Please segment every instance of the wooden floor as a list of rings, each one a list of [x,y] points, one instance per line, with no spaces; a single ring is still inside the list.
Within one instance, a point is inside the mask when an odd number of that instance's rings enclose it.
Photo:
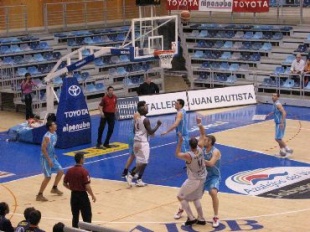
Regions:
[[[93,214],[93,223],[127,231],[214,231],[210,223],[205,226],[194,225],[192,230],[185,230],[181,223],[186,220],[185,216],[179,220],[174,220],[173,216],[178,206],[176,196],[178,188],[154,185],[150,185],[144,188],[133,187],[129,190],[124,182],[92,178],[92,186],[98,202],[92,204]],[[310,222],[308,218],[310,211],[310,192],[308,187],[309,198],[301,200],[276,199],[225,193],[220,193],[220,217],[222,224],[216,231],[247,231],[252,230],[263,231],[286,232],[298,231],[302,232],[310,230]],[[41,228],[49,231],[56,222],[61,221],[70,226],[71,222],[71,214],[69,204],[70,192],[65,190],[63,196],[54,196],[46,192],[49,202],[36,202],[34,197],[37,193],[38,186],[42,179],[42,175],[27,178],[0,184],[0,200],[9,203],[11,210],[9,217],[15,226],[23,217],[22,212],[26,207],[33,206],[42,212]],[[278,149],[273,139],[273,129],[274,125],[272,121],[263,121],[263,122],[221,132],[214,134],[219,142],[226,145],[273,155]],[[309,142],[310,122],[297,120],[288,120],[286,139],[289,145],[294,148],[294,155],[292,160],[310,163],[310,159],[308,146]],[[1,122],[1,130],[5,130],[24,118],[21,114],[0,112]],[[203,208],[206,219],[210,221],[213,215],[212,210],[212,201],[206,192],[202,200]],[[211,114],[220,110],[209,111],[202,114]],[[226,111],[232,109],[223,109],[220,111]]]

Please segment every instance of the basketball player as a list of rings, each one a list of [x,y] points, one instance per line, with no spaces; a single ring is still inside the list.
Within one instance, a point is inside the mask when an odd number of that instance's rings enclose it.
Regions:
[[[122,178],[125,178],[128,174],[128,170],[130,166],[135,158],[133,147],[134,141],[134,123],[137,118],[141,116],[140,115],[138,112],[136,112],[133,117],[132,124],[132,128],[130,129],[129,138],[128,145],[129,143],[129,156],[125,165],[125,167],[122,174]],[[138,101],[137,108],[138,108],[141,106],[143,106],[147,103],[144,101],[140,101],[139,103]],[[134,167],[132,170],[133,170],[136,168]]]
[[[177,196],[177,197],[186,213],[188,218],[184,225],[191,225],[196,224],[205,225],[206,223],[204,218],[201,204],[200,199],[202,198],[204,190],[204,185],[206,177],[206,170],[204,162],[204,158],[202,149],[198,145],[198,140],[194,137],[189,140],[190,151],[183,153],[181,152],[181,148],[183,141],[183,137],[181,133],[179,133],[179,139],[176,150],[176,157],[182,160],[186,161],[187,171],[188,178],[183,184]],[[190,200],[193,202],[198,214],[198,218],[197,219],[194,217],[189,204]]]
[[[220,167],[221,165],[221,153],[215,146],[216,138],[212,135],[206,135],[205,130],[201,122],[201,118],[196,118],[197,126],[199,127],[200,135],[198,145],[203,148],[205,160],[205,164],[207,172],[207,175],[205,184],[205,188],[209,193],[212,199],[213,209],[214,213],[213,222],[213,227],[215,228],[219,226],[220,222],[218,215],[219,207],[219,203],[218,194],[221,177]]]
[[[280,95],[278,94],[280,93],[275,93],[273,94],[272,95],[272,101],[274,102],[273,107],[273,112],[270,113],[266,116],[270,116],[272,115],[274,116],[275,128],[275,139],[278,144],[279,144],[280,150],[279,155],[284,158],[286,158],[293,154],[293,150],[289,148],[283,140],[284,134],[285,134],[286,122],[286,112],[283,107],[279,100]]]
[[[186,117],[186,110],[182,107],[184,107],[185,103],[183,99],[177,99],[177,101],[175,103],[175,109],[177,110],[177,114],[176,119],[173,125],[165,132],[160,135],[165,135],[175,129],[176,131],[176,140],[178,143],[178,133],[180,132],[182,134],[184,142],[182,145],[181,150],[183,152],[189,151],[189,143],[188,129],[188,125]]]
[[[64,173],[62,167],[59,163],[57,159],[57,157],[55,153],[55,147],[57,140],[57,133],[56,135],[57,126],[55,122],[49,121],[46,123],[46,127],[48,130],[44,136],[41,148],[41,165],[43,170],[44,176],[45,176],[43,181],[42,182],[38,195],[36,196],[36,200],[39,201],[48,201],[48,199],[43,196],[43,193],[48,184],[51,179],[52,172],[57,172],[54,183],[51,193],[53,193],[59,195],[59,196],[63,194],[57,187],[57,186],[61,179]]]
[[[142,177],[149,160],[150,149],[149,144],[149,135],[153,135],[155,133],[162,123],[159,119],[157,122],[157,125],[152,130],[149,119],[145,116],[148,112],[148,108],[144,101],[144,104],[139,104],[138,113],[141,115],[135,121],[135,125],[134,130],[135,134],[134,139],[134,151],[136,159],[136,167],[130,175],[129,173],[126,177],[127,182],[130,187],[133,185],[132,181],[134,176],[138,173],[138,178],[136,184],[137,187],[143,187],[147,185],[142,181]]]

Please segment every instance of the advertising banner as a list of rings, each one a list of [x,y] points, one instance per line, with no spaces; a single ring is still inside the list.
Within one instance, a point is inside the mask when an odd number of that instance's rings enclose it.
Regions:
[[[137,97],[129,97],[127,98],[119,98],[117,101],[117,107],[116,118],[119,120],[129,119],[133,118],[133,115],[136,111],[137,113],[137,104],[139,100],[139,98]]]
[[[179,92],[175,93],[172,93],[156,95],[139,96],[139,101],[143,101],[142,100],[146,101],[148,108],[149,111],[148,116],[154,115],[167,114],[172,113],[176,113],[175,106],[175,101],[178,99],[182,99],[186,102],[185,103],[184,109],[189,110],[187,103],[187,99],[186,92]]]
[[[252,104],[256,103],[256,99],[255,95],[254,86],[252,85],[246,85],[244,86],[238,86],[228,87],[217,89],[212,89],[192,91],[188,91],[188,103],[191,110],[198,110],[216,108],[224,107],[241,105]]]
[[[58,140],[56,146],[60,148],[67,148],[89,143],[91,143],[91,122],[89,113],[85,98],[81,88],[76,78],[71,77],[69,78],[64,78],[60,96],[59,103],[56,116]]]
[[[253,12],[251,13],[269,12],[269,0],[234,0],[233,3],[233,12]]]
[[[167,0],[166,3],[166,9],[169,10],[199,10],[199,0]]]
[[[199,11],[208,11],[225,12],[232,12],[232,10],[233,0],[200,0],[199,5]]]

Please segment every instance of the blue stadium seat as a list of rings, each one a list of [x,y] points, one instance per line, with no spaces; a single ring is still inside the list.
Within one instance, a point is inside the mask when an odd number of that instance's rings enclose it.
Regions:
[[[105,36],[102,36],[102,41],[105,42],[110,42],[111,40],[107,35],[103,35]]]
[[[272,47],[271,43],[267,42],[265,42],[261,48],[260,49],[260,50],[265,51],[269,51],[273,48]]]
[[[229,68],[229,71],[236,72],[234,71],[238,71],[239,67],[239,64],[235,63],[232,63]]]
[[[282,64],[289,65],[291,65],[294,60],[295,60],[295,56],[293,55],[288,55],[285,60],[284,60]]]
[[[32,75],[42,74],[38,71],[37,67],[33,66],[31,66],[27,68],[27,71]]]
[[[268,32],[263,32],[263,38],[262,39],[270,40],[273,36],[273,33],[270,31],[266,31]]]
[[[291,88],[294,87],[294,80],[290,79],[288,79],[284,82],[283,87],[287,88]]]
[[[83,41],[83,44],[90,45],[90,44],[94,44],[94,42],[92,38],[90,37],[85,37]]]
[[[253,35],[253,39],[262,39],[263,38],[263,34],[260,30],[259,32],[257,32]]]
[[[83,72],[82,74],[81,72],[81,77],[84,82],[87,78],[89,78],[90,75],[89,72]]]
[[[200,33],[199,34],[199,30],[193,30],[190,34],[190,36],[194,37],[198,37]]]
[[[19,76],[23,76],[27,73],[27,69],[23,67],[19,68],[18,68],[16,73],[18,77]]]
[[[242,45],[241,49],[246,50],[251,50],[252,44],[251,42],[247,41],[243,42],[242,41]]]
[[[53,52],[53,57],[56,61],[57,60],[61,58],[61,53],[59,52]]]
[[[104,83],[100,82],[99,82],[95,84],[96,90],[99,91],[103,91],[105,88]]]
[[[211,65],[211,69],[220,69],[220,67],[221,63],[217,62],[212,62]]]
[[[252,39],[253,35],[253,32],[248,31],[244,34],[243,38],[246,39]]]
[[[119,35],[118,33],[115,39],[115,41],[121,41],[121,42],[125,41],[126,37],[127,36],[123,33],[120,33]]]
[[[254,42],[251,47],[252,50],[260,50],[262,48],[263,44],[260,42]]]
[[[282,40],[283,38],[283,33],[279,32],[276,32],[271,39],[276,40]]]
[[[226,31],[218,31],[215,37],[218,38],[226,38]]]
[[[196,46],[201,48],[206,47],[206,41],[204,40],[199,40],[198,39],[197,44]]]
[[[104,63],[102,58],[96,58],[94,61],[95,66],[97,66],[101,67],[105,65],[105,63]]]
[[[227,71],[228,71],[230,66],[227,62],[224,62],[220,64],[220,70]]]
[[[42,50],[49,49],[50,48],[47,42],[39,42],[39,43],[36,47],[35,49],[38,50]]]
[[[207,62],[203,62],[201,65],[201,68],[205,68],[206,69],[211,68],[211,65],[209,61],[205,61]]]
[[[87,83],[85,87],[85,91],[88,92],[96,92],[97,91],[96,86],[92,83]]]
[[[221,55],[220,59],[226,59],[226,60],[231,58],[232,55],[231,52],[225,52]]]
[[[122,65],[121,67],[117,67],[116,71],[118,75],[124,75],[128,74],[128,73]]]
[[[240,52],[234,52],[232,55],[231,59],[234,60],[240,60],[242,57]]]
[[[296,50],[294,50],[294,52],[298,52],[301,53],[306,52],[308,48],[306,44],[300,44]]]
[[[224,44],[224,42],[220,40],[218,41],[216,41],[214,45],[214,48],[222,48]]]
[[[94,36],[93,38],[93,42],[97,44],[104,42],[103,41],[102,37],[100,36]]]
[[[223,48],[228,49],[232,48],[233,44],[233,42],[231,41],[226,41],[223,46]]]
[[[22,51],[19,46],[20,45],[11,45],[10,48],[11,52],[14,53],[18,53]]]
[[[83,80],[80,73],[78,72],[74,72],[73,75],[73,77],[77,79],[77,81],[80,81],[78,82],[82,81],[83,81]]]
[[[109,71],[109,75],[117,75],[116,68],[111,68],[107,71]]]
[[[63,81],[61,77],[57,77],[53,79],[53,83],[55,84],[59,84],[59,85],[63,83]]]
[[[260,57],[260,53],[253,53],[250,57],[250,59],[248,60],[253,61],[260,61],[261,55]]]
[[[67,45],[70,46],[77,46],[78,45],[76,39],[72,38],[69,38],[67,41]]]
[[[14,63],[18,64],[22,64],[24,62],[24,58],[21,56],[14,56]]]
[[[1,46],[0,49],[0,54],[6,54],[11,53],[10,47],[8,46]]]
[[[120,62],[130,62],[130,60],[128,56],[126,55],[120,55],[119,59],[120,57]]]
[[[89,56],[90,54],[90,53],[89,49],[85,49],[82,51],[82,55],[85,56]]]
[[[227,30],[229,31],[226,31],[225,36],[225,38],[231,38],[235,37],[235,32],[231,30]]]
[[[38,53],[33,55],[34,59],[38,62],[42,62],[46,60],[45,59],[42,55],[43,54]]]
[[[140,64],[136,63],[134,64],[132,64],[132,71],[135,72],[142,71],[142,66]]]
[[[207,37],[208,35],[208,31],[206,30],[201,30],[198,36],[199,37]]]
[[[118,56],[111,56],[110,61],[111,64],[116,64],[120,63],[120,60]]]
[[[273,74],[275,75],[279,75],[284,74],[285,70],[284,67],[280,66],[281,67],[276,67]]]
[[[43,58],[46,60],[52,60],[53,58],[53,53],[51,52],[44,52],[43,54]]]
[[[196,50],[194,54],[193,55],[194,58],[203,58],[204,56],[204,52],[200,50]]]
[[[233,75],[228,76],[227,80],[225,81],[228,83],[232,84],[236,82],[237,80],[237,76],[232,74]]]
[[[267,86],[266,87],[271,85],[271,81],[273,81],[269,78],[264,78],[264,79],[261,85],[263,86]]]
[[[243,38],[244,36],[244,32],[242,31],[237,31],[237,33],[236,33],[234,38]]]
[[[7,64],[11,64],[14,65],[15,63],[14,59],[11,57],[4,57],[3,59],[3,63]]]
[[[23,51],[28,51],[32,50],[28,44],[24,43],[25,44],[20,44],[20,49]]]

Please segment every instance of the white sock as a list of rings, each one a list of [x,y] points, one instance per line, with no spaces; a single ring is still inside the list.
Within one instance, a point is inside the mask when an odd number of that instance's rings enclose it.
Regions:
[[[292,150],[287,146],[284,148],[287,150]]]

